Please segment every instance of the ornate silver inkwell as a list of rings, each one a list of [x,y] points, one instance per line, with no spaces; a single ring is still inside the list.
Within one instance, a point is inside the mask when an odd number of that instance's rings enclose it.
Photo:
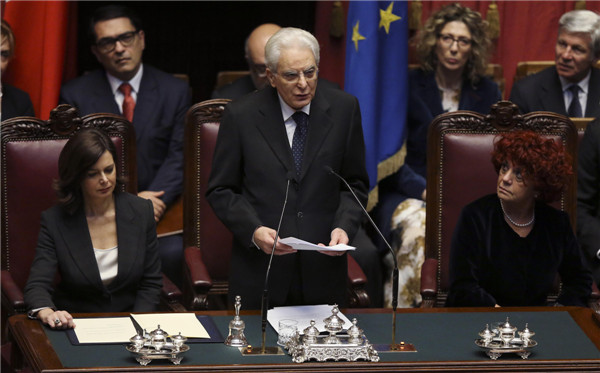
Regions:
[[[168,360],[178,366],[183,358],[182,354],[189,350],[189,346],[184,343],[188,340],[179,333],[178,335],[170,336],[158,325],[157,329],[148,334],[144,329],[143,335],[137,334],[130,339],[131,344],[125,348],[134,354],[137,361],[144,366],[153,360]]]
[[[377,362],[379,358],[377,351],[372,346],[366,338],[362,330],[358,327],[356,317],[352,321],[352,326],[348,329],[346,334],[339,334],[343,329],[344,320],[337,316],[339,309],[337,305],[334,305],[331,316],[323,320],[325,324],[327,335],[321,335],[315,325],[315,321],[311,319],[311,325],[303,330],[303,336],[298,333],[287,343],[285,347],[296,363],[300,363],[311,360],[324,361],[331,360],[338,361],[342,360],[349,361],[363,360]]]
[[[527,359],[531,353],[531,349],[537,345],[536,341],[530,338],[536,334],[528,328],[528,324],[525,324],[525,328],[521,331],[518,331],[518,337],[516,337],[517,332],[517,328],[509,323],[509,318],[507,317],[506,322],[497,324],[499,325],[490,329],[486,323],[486,328],[479,333],[480,339],[475,340],[476,345],[486,350],[486,353],[491,359],[496,360],[504,353],[515,353],[523,359]]]

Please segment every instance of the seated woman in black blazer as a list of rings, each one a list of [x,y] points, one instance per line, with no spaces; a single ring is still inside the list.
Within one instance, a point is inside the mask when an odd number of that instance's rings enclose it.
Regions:
[[[103,131],[95,129],[82,129],[69,140],[61,152],[58,163],[59,177],[55,183],[59,204],[41,213],[41,225],[35,257],[24,293],[25,300],[31,317],[36,317],[53,328],[75,328],[71,312],[112,312],[129,311],[142,312],[155,310],[159,302],[162,278],[152,202],[130,194],[118,192],[116,187],[123,182],[117,177],[115,145]],[[55,285],[55,278],[58,273],[59,281]]]
[[[586,306],[592,284],[591,272],[586,267],[567,214],[546,204],[558,199],[573,175],[572,167],[562,146],[531,131],[516,131],[504,135],[495,143],[492,155],[492,162],[498,175],[496,192],[472,202],[463,209],[452,238],[450,261],[450,288],[446,306],[484,307],[515,306],[541,306],[546,305],[548,295],[552,290],[556,275],[560,275],[562,286],[557,302],[561,305]]]

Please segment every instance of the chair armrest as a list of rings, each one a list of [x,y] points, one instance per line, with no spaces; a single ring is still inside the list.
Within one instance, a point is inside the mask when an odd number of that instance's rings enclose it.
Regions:
[[[421,273],[421,287],[420,291],[423,299],[422,307],[433,307],[437,294],[437,266],[438,262],[437,259],[431,258],[427,258],[424,262],[422,266]]]
[[[595,282],[593,280],[592,285],[592,289],[588,302],[589,307],[593,309],[594,310],[599,310],[595,312],[597,313],[596,314],[598,318],[599,316],[598,321],[600,321],[600,291],[597,286]]]
[[[348,278],[352,286],[365,285],[367,282],[367,278],[362,269],[352,256],[348,255]]]
[[[163,273],[162,275],[163,279],[163,286],[161,290],[163,296],[170,301],[180,301],[182,297],[182,293],[180,289]]]
[[[201,252],[199,248],[191,246],[184,249],[184,291],[185,303],[188,308],[192,310],[203,310],[208,309],[208,293],[213,284],[212,280],[204,262],[203,263]]]
[[[212,281],[208,271],[202,259],[201,251],[196,247],[187,247],[184,252],[184,256],[186,268],[189,272],[191,284],[195,289],[208,291],[212,286]]]
[[[179,288],[163,273],[162,275],[163,279],[163,286],[161,291],[160,310],[166,310],[172,312],[186,312],[187,310],[182,304],[183,295]]]
[[[366,290],[367,278],[363,271],[354,258],[347,254],[348,283],[348,303],[350,308],[365,308],[370,306],[370,299]]]
[[[7,307],[10,314],[20,313],[24,313],[26,310],[23,293],[12,277],[12,276],[8,270],[2,270],[0,279],[1,283],[2,297],[2,307]]]

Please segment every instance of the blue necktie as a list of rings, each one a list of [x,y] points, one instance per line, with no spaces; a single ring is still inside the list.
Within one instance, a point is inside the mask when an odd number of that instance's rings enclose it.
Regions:
[[[292,116],[292,117],[296,123],[296,127],[293,138],[292,143],[292,152],[294,160],[296,170],[296,174],[299,179],[301,173],[303,154],[308,131],[308,115],[301,111],[296,111]]]
[[[573,97],[570,105],[568,109],[568,116],[571,117],[582,117],[583,115],[581,106],[578,95],[580,88],[577,84],[573,84],[575,85],[572,85],[568,88],[571,92]]]

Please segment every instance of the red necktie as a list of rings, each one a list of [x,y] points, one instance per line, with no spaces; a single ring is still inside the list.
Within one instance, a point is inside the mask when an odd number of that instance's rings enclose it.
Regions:
[[[124,99],[122,107],[123,116],[129,121],[132,122],[134,113],[135,105],[135,101],[131,94],[132,88],[129,83],[123,83],[119,86],[119,90],[124,94]]]

